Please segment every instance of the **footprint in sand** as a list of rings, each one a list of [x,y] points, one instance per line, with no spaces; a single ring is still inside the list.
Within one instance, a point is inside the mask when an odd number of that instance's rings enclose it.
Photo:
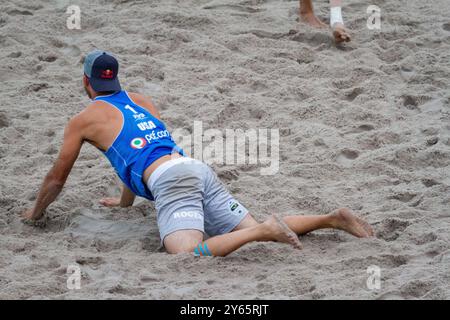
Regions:
[[[2,128],[9,127],[9,121],[7,117],[4,113],[0,113],[0,129]]]
[[[10,9],[12,10],[8,10],[6,13],[11,16],[26,15],[32,15],[34,14],[30,11],[26,10],[14,9]]]
[[[260,120],[267,116],[267,112],[258,108],[253,108],[248,110],[250,116],[255,119]]]
[[[4,18],[0,18],[0,28],[4,26],[8,23],[8,20]]]
[[[352,101],[356,99],[359,95],[363,93],[363,88],[358,87],[351,90],[351,91],[345,94],[346,100],[348,101]]]
[[[44,89],[48,89],[49,87],[50,86],[46,83],[37,83],[29,86],[27,90],[29,91],[38,92]]]
[[[424,234],[415,236],[413,240],[417,245],[423,245],[432,242],[436,241],[438,238],[437,234],[433,232],[429,232]]]
[[[101,265],[105,263],[105,261],[102,257],[98,256],[84,256],[76,258],[76,263],[83,266],[87,265],[94,269],[96,269]]]
[[[369,131],[374,130],[374,126],[370,124],[363,124],[359,126],[358,126],[355,131],[358,132],[365,132]]]
[[[389,199],[392,199],[400,201],[406,203],[410,201],[418,195],[414,193],[404,192],[400,192],[396,194],[389,197]]]
[[[376,262],[378,263],[376,264],[392,268],[397,268],[401,266],[406,265],[409,261],[410,260],[408,256],[401,255],[395,254],[385,254],[380,256],[380,260]]]
[[[337,157],[336,161],[340,164],[346,166],[350,166],[352,163],[352,161],[359,157],[359,152],[354,150],[347,149],[343,149]]]
[[[13,52],[8,55],[7,57],[10,58],[18,58],[22,56],[22,52],[18,51],[17,52]]]
[[[236,180],[239,178],[239,173],[237,170],[229,169],[231,170],[227,170],[219,171],[218,174],[219,178],[223,181],[228,182]]]
[[[113,287],[108,290],[108,293],[115,294],[119,294],[129,296],[133,296],[142,295],[145,291],[145,289],[141,287],[125,287],[119,284]]]
[[[404,297],[408,299],[415,298],[420,298],[424,296],[430,291],[437,286],[436,285],[436,284],[431,281],[418,280],[414,280],[409,282],[401,287],[401,293]]]
[[[260,274],[256,276],[255,275],[255,280],[258,281],[266,281],[267,277],[268,276],[264,274]]]
[[[56,61],[58,57],[54,55],[50,55],[52,54],[48,55],[41,55],[38,57],[39,61],[48,62],[50,63]]]
[[[55,130],[51,129],[49,129],[45,130],[42,134],[45,136],[50,137],[54,137],[56,133]]]
[[[420,106],[433,98],[426,96],[420,96],[404,95],[403,97],[402,95],[403,101],[403,106],[410,110],[421,112]]]
[[[380,227],[377,227],[378,232],[376,233],[377,238],[380,238],[386,241],[393,241],[397,239],[400,235],[411,223],[407,221],[396,219],[386,219],[384,220],[383,220]]]
[[[417,207],[422,201],[423,199],[424,198],[415,193],[405,192],[399,192],[395,194],[388,197],[388,199],[395,200],[405,203],[409,203],[407,204],[412,207]]]
[[[422,184],[426,187],[428,188],[436,185],[440,184],[440,183],[433,179],[429,178],[425,178],[421,180]]]
[[[418,109],[418,102],[416,98],[408,95],[403,97],[403,106],[404,106],[409,109],[413,110],[414,109]]]
[[[433,137],[428,139],[427,138],[426,145],[428,146],[432,146],[438,143],[439,142],[439,138],[437,137]]]

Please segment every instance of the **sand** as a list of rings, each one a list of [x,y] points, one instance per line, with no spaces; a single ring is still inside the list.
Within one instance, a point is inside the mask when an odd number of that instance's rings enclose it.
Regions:
[[[315,30],[297,21],[297,1],[186,0],[182,1],[73,0],[69,1],[17,0],[0,2],[0,299],[358,299],[450,299],[450,5],[448,0],[371,0],[382,9],[382,30],[367,30],[367,3],[361,0],[344,0],[344,16],[354,40],[340,49],[333,44],[329,30]],[[120,187],[107,159],[86,143],[59,199],[47,209],[49,220],[45,228],[34,228],[20,223],[19,213],[32,205],[42,180],[56,158],[66,121],[89,103],[81,85],[83,55],[96,47],[115,52],[121,64],[121,82],[126,89],[151,95],[170,129],[192,128],[194,120],[203,121],[204,128],[278,128],[280,132],[280,171],[274,176],[261,176],[259,166],[213,165],[235,196],[261,221],[275,211],[282,216],[293,214],[325,214],[338,207],[347,206],[372,223],[377,237],[361,240],[338,231],[322,230],[300,237],[305,248],[300,252],[278,243],[252,243],[224,258],[195,258],[189,254],[169,255],[161,251],[153,203],[141,199],[130,209],[107,209],[97,204],[100,197],[117,195]],[[66,29],[66,9],[70,5],[81,6],[81,30]],[[82,268],[81,290],[67,290],[67,266],[72,264]],[[380,288],[371,290],[366,286],[368,266],[375,265],[381,269]],[[315,1],[318,16],[328,20],[328,1]]]

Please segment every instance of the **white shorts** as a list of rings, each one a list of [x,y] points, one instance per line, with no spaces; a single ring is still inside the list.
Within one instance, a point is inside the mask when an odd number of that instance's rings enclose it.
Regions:
[[[215,173],[210,167],[200,161],[188,158],[178,158],[169,161],[157,168],[148,181],[148,187],[154,196],[159,230],[162,244],[166,236],[176,231],[183,230],[198,230],[210,236],[214,236],[227,233],[236,228],[249,211],[245,207],[232,197]]]

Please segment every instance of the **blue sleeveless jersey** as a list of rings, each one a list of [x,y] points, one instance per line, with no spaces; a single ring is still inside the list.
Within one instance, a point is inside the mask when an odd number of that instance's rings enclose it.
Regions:
[[[124,184],[135,194],[150,200],[154,200],[153,196],[142,179],[145,169],[151,165],[154,161],[163,156],[177,152],[184,155],[183,150],[176,145],[166,128],[163,122],[154,117],[148,110],[135,104],[124,90],[108,96],[98,96],[93,100],[106,102],[113,106],[121,112],[123,117],[123,127],[113,143],[104,154],[109,160]]]

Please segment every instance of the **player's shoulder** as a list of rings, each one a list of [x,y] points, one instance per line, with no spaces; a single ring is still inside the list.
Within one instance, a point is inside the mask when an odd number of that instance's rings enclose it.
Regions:
[[[127,92],[129,97],[137,104],[139,105],[142,104],[151,104],[151,97],[147,96],[137,93],[131,92]]]
[[[104,101],[100,100],[93,100],[79,113],[78,113],[77,117],[87,122],[97,119],[102,120],[103,117],[107,114],[115,111],[114,108],[109,108],[110,104]]]
[[[85,125],[91,122],[100,116],[101,116],[102,113],[99,107],[100,106],[101,106],[103,102],[101,101],[92,101],[84,107],[84,109],[75,115],[70,119],[68,124],[70,125],[81,126]]]
[[[160,114],[158,110],[152,102],[151,97],[136,93],[132,93],[128,92],[128,95],[131,100],[136,104],[146,109],[154,116],[159,119],[160,118]]]

